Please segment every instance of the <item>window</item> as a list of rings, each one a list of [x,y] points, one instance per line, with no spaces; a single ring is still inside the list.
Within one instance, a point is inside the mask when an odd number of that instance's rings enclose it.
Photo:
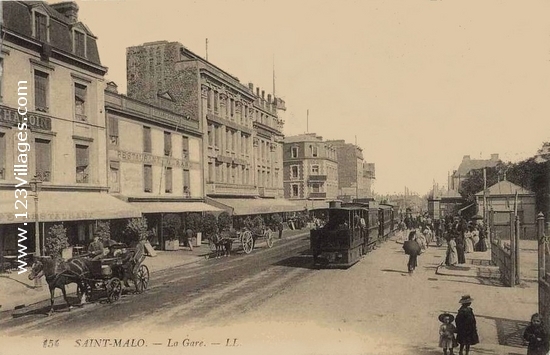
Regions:
[[[151,193],[153,184],[152,167],[151,165],[144,165],[144,171],[143,169],[144,177],[144,192],[146,192]]]
[[[6,136],[4,133],[0,132],[0,180],[5,180],[6,178]]]
[[[317,193],[321,192],[320,191],[320,184],[316,183],[313,183],[312,186],[312,192]]]
[[[78,83],[75,83],[74,87],[75,91],[75,117],[77,121],[81,121],[85,122],[87,121],[86,108],[87,88],[86,86]]]
[[[208,110],[211,110],[212,108],[212,99],[211,94],[212,96],[212,90],[208,89],[207,90],[207,106]]]
[[[311,173],[317,175],[319,174],[319,165],[312,165],[311,169]]]
[[[89,183],[89,155],[88,146],[76,144],[76,183]]]
[[[165,170],[165,193],[172,193],[172,169],[171,167],[167,167]]]
[[[182,156],[184,160],[187,159],[189,159],[189,138],[184,136],[182,136]]]
[[[167,156],[171,156],[172,152],[172,144],[171,133],[169,132],[164,132],[164,155]]]
[[[2,102],[2,85],[3,81],[2,79],[4,75],[4,62],[3,58],[0,57],[0,102]]]
[[[38,179],[42,181],[51,181],[51,143],[49,140],[39,139],[35,139],[35,148],[36,170],[36,174]]]
[[[75,30],[74,32],[73,30],[74,40],[73,46],[74,53],[78,56],[82,57],[86,57],[86,34],[80,31]]]
[[[235,101],[232,99],[230,99],[230,114],[232,118],[234,116],[235,106],[234,108]]]
[[[215,175],[214,164],[211,162],[209,162],[208,165],[208,173],[207,182],[214,182],[215,180]]]
[[[318,155],[318,148],[319,147],[310,145],[311,155],[313,157],[317,157]]]
[[[108,122],[109,138],[109,142],[111,145],[118,146],[119,142],[118,121],[114,116],[108,116]]]
[[[298,197],[299,195],[299,185],[297,184],[292,184],[291,187],[291,197]]]
[[[113,192],[120,192],[120,162],[116,161],[110,161],[109,166],[109,183],[110,191]]]
[[[298,147],[292,147],[291,150],[291,158],[297,158],[298,156]]]
[[[143,151],[146,153],[152,153],[151,133],[151,128],[149,127],[144,126],[143,129]]]
[[[219,96],[217,92],[215,92],[213,93],[214,99],[214,110],[217,114],[219,107]]]
[[[189,170],[185,169],[183,171],[183,177],[184,193],[185,196],[186,187],[190,195],[189,189],[190,185],[190,174]],[[185,197],[189,197],[191,196],[187,196]]]
[[[49,42],[49,35],[48,31],[49,27],[49,18],[47,15],[37,11],[33,11],[33,33],[35,38],[40,41],[45,42]]]
[[[48,112],[48,96],[49,74],[36,70],[34,72],[34,78],[35,110],[37,111],[44,112]]]
[[[210,124],[208,124],[208,132],[207,130],[208,144],[209,146],[213,146],[214,144],[214,126]]]
[[[291,166],[291,178],[293,179],[297,179],[299,175],[299,170],[297,165],[293,165],[295,166]]]

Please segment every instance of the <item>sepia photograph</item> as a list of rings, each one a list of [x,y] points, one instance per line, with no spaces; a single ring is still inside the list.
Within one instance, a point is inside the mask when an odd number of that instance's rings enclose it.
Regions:
[[[280,355],[546,355],[550,354],[550,8],[549,1],[355,0],[90,0],[58,1],[0,0],[0,355],[46,354],[179,355]]]

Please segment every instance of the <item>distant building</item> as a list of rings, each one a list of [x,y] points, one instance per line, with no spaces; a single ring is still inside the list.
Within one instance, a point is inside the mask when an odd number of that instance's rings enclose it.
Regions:
[[[509,230],[510,220],[510,212],[517,210],[521,228],[520,235],[522,239],[534,239],[536,236],[536,207],[535,203],[536,197],[534,193],[509,181],[503,180],[489,187],[486,195],[488,216],[494,211],[493,223],[498,233],[497,237],[503,239],[508,239],[510,236]],[[482,215],[485,210],[484,205],[483,190],[475,194],[478,210],[478,214]]]
[[[285,137],[284,141],[283,162],[284,190],[286,198],[297,200],[330,200],[335,199],[338,195],[338,173],[337,150],[329,143],[325,141],[314,133],[309,133],[300,135]]]
[[[372,193],[371,188],[375,173],[374,170],[374,164],[367,164],[364,160],[362,148],[354,144],[347,143],[343,140],[328,140],[327,142],[336,148],[338,160],[338,187],[340,196],[349,196],[355,198],[363,198],[372,197]]]
[[[461,163],[456,171],[449,177],[448,186],[449,190],[458,191],[462,182],[467,178],[472,170],[494,167],[500,162],[499,155],[497,154],[491,154],[491,158],[483,160],[484,159],[471,159],[470,155],[465,155]]]

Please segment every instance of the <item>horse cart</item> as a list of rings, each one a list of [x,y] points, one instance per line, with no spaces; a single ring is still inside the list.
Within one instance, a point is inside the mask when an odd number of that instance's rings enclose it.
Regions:
[[[209,243],[210,249],[214,252],[219,251],[220,245],[230,245],[235,242],[240,242],[243,250],[246,254],[250,254],[254,248],[258,238],[264,238],[269,249],[273,246],[274,242],[273,232],[267,226],[262,228],[251,228],[253,229],[244,228],[240,231],[228,232],[224,232],[217,234],[214,238],[210,238]]]
[[[110,303],[118,301],[122,294],[124,277],[127,272],[126,279],[133,282],[137,293],[142,293],[148,288],[150,275],[148,267],[142,263],[145,258],[144,254],[134,259],[136,251],[135,248],[128,248],[123,244],[111,246],[111,250],[108,257],[97,260],[90,261],[90,270],[89,277],[82,278],[81,285],[78,289],[78,296],[86,295],[87,300],[91,300],[105,298]]]

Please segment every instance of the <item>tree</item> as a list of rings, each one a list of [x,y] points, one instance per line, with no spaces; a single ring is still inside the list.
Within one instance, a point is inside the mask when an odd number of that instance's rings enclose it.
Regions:
[[[55,224],[48,229],[47,235],[45,239],[45,254],[50,256],[54,259],[61,259],[62,250],[69,246],[66,228],[61,224]]]
[[[460,195],[469,203],[472,203],[476,201],[475,194],[484,190],[484,186],[483,169],[470,170],[468,177],[461,183],[459,190]],[[500,162],[496,167],[492,167],[486,168],[487,188],[497,183],[500,177],[502,181],[503,172],[506,171],[506,166]]]
[[[224,211],[218,217],[218,227],[219,231],[225,231],[230,229],[232,224],[232,220],[230,214]]]
[[[191,213],[187,215],[186,222],[186,229],[190,229],[195,233],[201,231],[202,227],[202,218],[201,214],[197,213]]]
[[[148,239],[152,234],[148,227],[147,221],[145,217],[140,218],[133,218],[129,220],[123,233],[124,242],[129,245],[133,244],[139,241],[143,241]]]
[[[98,221],[97,224],[96,230],[96,234],[98,234],[101,241],[106,241],[111,239],[110,222],[108,221]]]
[[[216,217],[212,214],[209,213],[204,216],[202,223],[202,230],[206,237],[207,238],[214,236],[218,229],[218,225]]]
[[[163,234],[167,240],[177,240],[178,236],[181,232],[182,224],[180,215],[175,214],[167,214],[163,217],[162,222]]]

